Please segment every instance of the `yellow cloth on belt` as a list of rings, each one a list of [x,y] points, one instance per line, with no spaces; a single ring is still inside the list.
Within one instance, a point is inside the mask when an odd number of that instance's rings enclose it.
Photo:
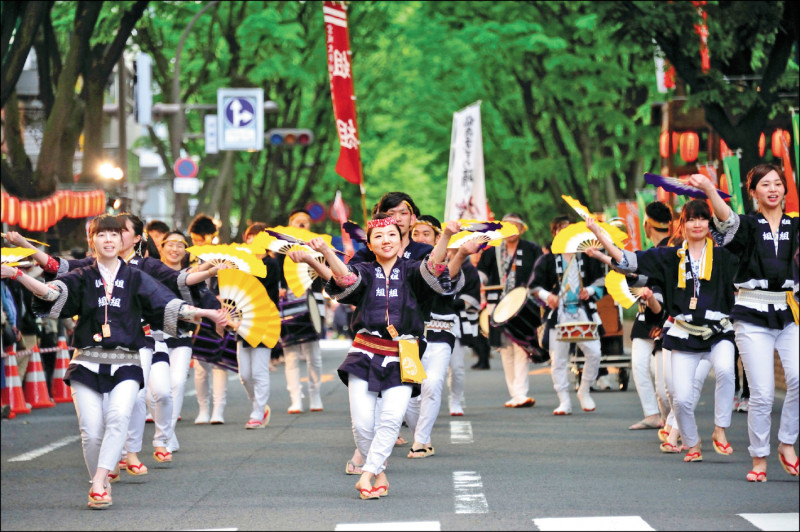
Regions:
[[[798,308],[798,304],[794,297],[793,291],[787,291],[786,294],[787,299],[787,303],[792,313],[794,320],[795,324],[800,324],[800,313]]]

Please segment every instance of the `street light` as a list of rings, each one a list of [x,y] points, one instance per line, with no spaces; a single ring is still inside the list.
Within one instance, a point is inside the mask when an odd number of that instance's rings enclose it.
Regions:
[[[118,181],[123,180],[124,174],[122,169],[108,162],[103,162],[98,168],[98,172],[101,177],[106,180],[111,181]]]

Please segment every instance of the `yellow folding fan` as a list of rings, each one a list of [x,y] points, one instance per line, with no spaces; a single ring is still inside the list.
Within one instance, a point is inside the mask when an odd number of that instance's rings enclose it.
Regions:
[[[304,262],[296,263],[287,256],[283,266],[285,279],[289,288],[296,297],[301,297],[312,284],[319,274],[311,266]],[[291,248],[287,250],[287,254],[292,251],[304,251],[308,253],[307,247],[294,244]],[[320,263],[324,262],[323,254],[311,251],[309,254]]]
[[[486,244],[487,247],[493,247],[498,245],[506,238],[518,234],[518,231],[515,225],[509,222],[462,219],[458,220],[461,225],[462,230],[458,233],[452,236],[448,244],[448,248],[458,248],[464,243],[470,240],[478,240]]]
[[[565,253],[575,253],[582,252],[591,247],[602,247],[599,240],[587,227],[585,222],[580,222],[570,225],[563,229],[557,234],[552,243],[551,252],[556,254]],[[619,229],[604,222],[598,222],[598,224],[607,234],[616,246],[623,248],[628,237],[628,235]]]
[[[219,285],[219,293],[223,308],[228,312],[229,319],[236,327],[237,334],[254,348],[263,342],[270,347],[274,346],[280,335],[281,319],[277,308],[269,297],[263,284],[255,277],[243,271],[234,269],[220,270],[218,275]],[[266,340],[274,338],[271,345]]]
[[[568,203],[583,220],[585,220],[590,217],[593,217],[589,211],[587,207],[582,204],[578,200],[567,195],[560,196]]]
[[[629,287],[625,276],[612,270],[605,276],[605,287],[614,300],[626,309],[630,308],[638,299],[641,292],[641,288],[635,287]]]
[[[9,266],[15,266],[20,265],[22,260],[37,252],[36,249],[17,247],[5,248],[0,249],[0,256],[4,265]]]
[[[261,259],[258,258],[253,251],[240,245],[223,245],[205,245],[188,247],[187,251],[205,262],[209,262],[215,265],[220,264],[227,264],[230,268],[234,268],[259,277],[266,277],[266,267]]]

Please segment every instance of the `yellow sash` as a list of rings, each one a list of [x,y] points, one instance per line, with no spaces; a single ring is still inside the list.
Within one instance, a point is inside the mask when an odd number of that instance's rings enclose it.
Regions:
[[[705,280],[710,280],[713,266],[713,240],[707,236],[703,254],[700,265],[700,279]],[[685,240],[681,248],[677,249],[677,254],[680,260],[679,264],[678,277],[677,283],[679,288],[686,288],[685,270],[686,268],[686,256],[688,252],[688,241]]]

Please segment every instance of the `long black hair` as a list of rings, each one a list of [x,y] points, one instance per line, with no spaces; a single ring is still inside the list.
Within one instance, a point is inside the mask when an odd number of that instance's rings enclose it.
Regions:
[[[121,225],[124,227],[126,226],[126,221],[130,221],[133,227],[134,235],[141,237],[140,241],[134,245],[134,252],[140,256],[144,256],[144,249],[146,241],[146,238],[144,234],[144,222],[136,215],[132,213],[126,212],[117,215]]]

